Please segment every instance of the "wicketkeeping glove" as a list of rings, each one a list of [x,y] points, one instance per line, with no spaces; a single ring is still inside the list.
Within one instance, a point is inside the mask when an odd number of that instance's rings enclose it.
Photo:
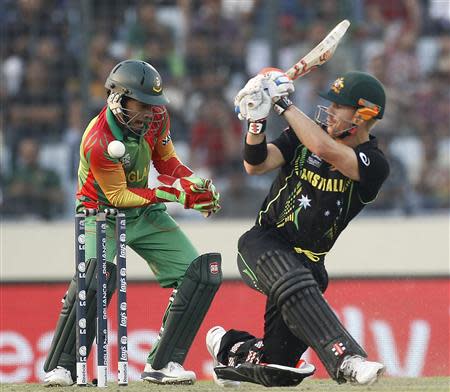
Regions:
[[[184,205],[185,208],[190,209],[194,209],[208,214],[217,212],[220,208],[219,202],[220,196],[215,187],[210,180],[194,176],[178,178],[167,175],[159,175],[157,178],[160,182],[168,186],[157,187],[156,197],[168,197],[170,201],[176,201]],[[169,195],[161,193],[163,192],[169,193]]]

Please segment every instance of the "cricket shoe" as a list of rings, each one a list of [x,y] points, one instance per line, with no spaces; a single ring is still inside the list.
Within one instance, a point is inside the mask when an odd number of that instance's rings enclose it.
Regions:
[[[385,370],[385,368],[383,364],[376,362],[368,361],[364,358],[357,355],[351,356],[346,356],[342,362],[339,368],[338,375],[342,376],[344,379],[354,384],[365,385],[370,385],[374,383],[381,377]]]
[[[230,380],[248,382],[263,385],[267,387],[279,387],[296,386],[302,382],[307,377],[311,376],[315,370],[314,366],[307,364],[299,368],[273,364],[254,364],[247,361],[236,366],[221,366],[214,368],[214,370],[218,377],[223,379]]]
[[[225,329],[220,326],[215,326],[209,330],[206,336],[206,346],[209,353],[213,359],[213,364],[214,368],[220,366],[225,366],[217,360],[217,356],[219,351],[222,337],[224,336],[226,332]],[[240,382],[231,380],[223,379],[218,377],[214,371],[213,376],[214,382],[218,385],[222,387],[228,387],[235,388],[240,386]]]
[[[66,386],[70,386],[74,384],[70,371],[61,366],[57,366],[56,368],[46,374],[44,378],[44,387],[50,387],[59,386],[61,387]]]
[[[185,370],[181,364],[170,361],[164,368],[160,369],[153,369],[151,365],[147,363],[141,376],[142,380],[157,384],[179,384],[190,385],[194,384],[196,380],[196,374],[192,371]]]

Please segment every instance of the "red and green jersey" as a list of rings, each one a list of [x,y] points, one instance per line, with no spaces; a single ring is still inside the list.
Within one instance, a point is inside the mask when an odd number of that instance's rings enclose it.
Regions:
[[[152,122],[151,129],[145,135],[140,137],[133,135],[124,137],[111,111],[106,106],[89,124],[83,135],[80,147],[80,163],[78,173],[78,190],[77,195],[78,203],[82,203],[87,208],[111,207],[122,208],[140,207],[157,202],[154,191],[148,188],[148,179],[151,160],[158,173],[179,177],[191,175],[191,171],[181,163],[176,154],[170,135],[170,120],[167,111],[159,121]],[[125,155],[119,159],[108,156],[108,144],[114,140],[118,140],[125,144]]]

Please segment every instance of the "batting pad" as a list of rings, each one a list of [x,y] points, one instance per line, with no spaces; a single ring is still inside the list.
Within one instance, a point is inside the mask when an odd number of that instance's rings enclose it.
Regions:
[[[153,369],[161,369],[170,361],[183,364],[189,349],[217,291],[222,281],[221,260],[221,255],[217,253],[207,253],[199,256],[191,263],[179,288],[169,312],[159,344],[152,365]]]
[[[332,378],[339,382],[346,382],[340,377],[338,369],[343,358],[347,355],[359,355],[363,357],[368,357],[365,352],[343,326],[321,293],[311,271],[296,259],[293,255],[283,251],[268,251],[258,261],[256,271],[258,280],[266,294],[273,298],[281,312],[283,319],[292,333],[314,349]]]

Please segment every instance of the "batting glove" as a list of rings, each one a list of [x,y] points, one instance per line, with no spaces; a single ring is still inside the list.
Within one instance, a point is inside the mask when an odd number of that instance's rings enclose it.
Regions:
[[[266,90],[272,101],[272,102],[276,102],[282,97],[287,96],[295,91],[295,88],[293,82],[285,73],[278,69],[274,68],[266,68],[261,71],[263,78],[261,84]]]
[[[263,78],[263,75],[257,75],[250,79],[243,88],[239,91],[234,100],[235,111],[241,121],[246,119],[246,112],[243,113],[240,106],[241,102],[245,97],[252,96],[253,105],[257,106],[261,103],[262,97],[258,92],[260,91],[262,87],[261,82]]]
[[[239,104],[239,108],[240,114],[242,118],[250,122],[256,122],[265,120],[269,114],[272,104],[271,99],[267,93],[261,86],[259,90],[249,95],[244,96],[241,100]]]

